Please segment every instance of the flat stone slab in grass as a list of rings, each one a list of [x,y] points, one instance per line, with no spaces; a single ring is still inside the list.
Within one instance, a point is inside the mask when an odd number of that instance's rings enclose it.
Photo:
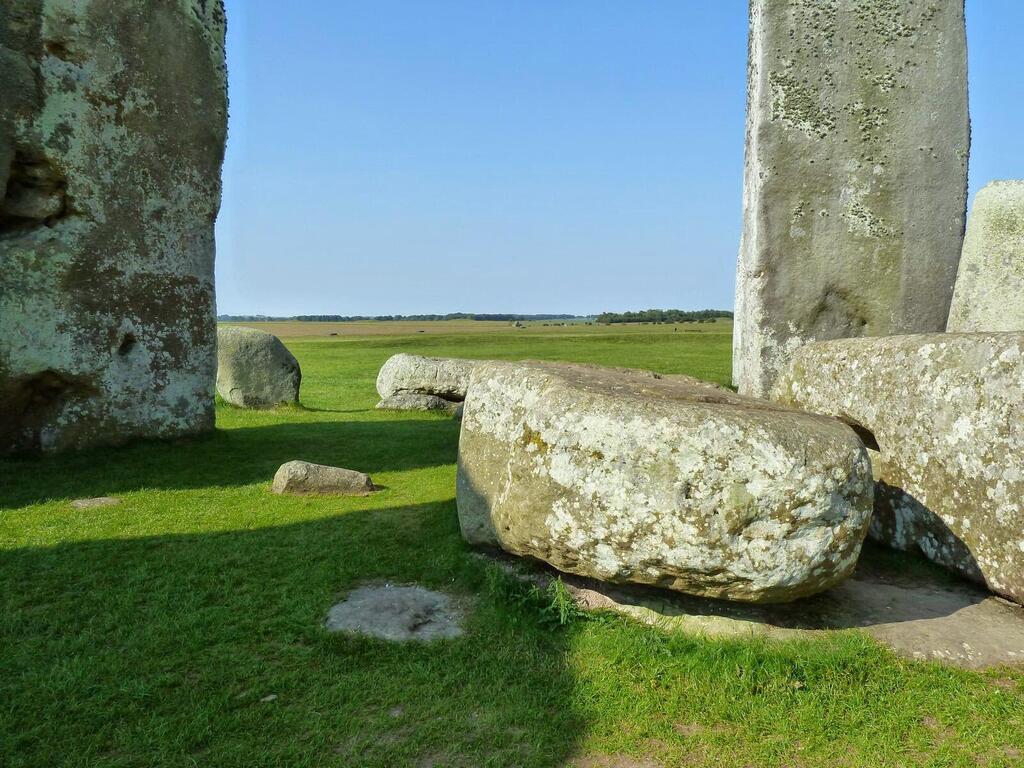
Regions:
[[[836,630],[859,629],[906,657],[977,669],[1010,664],[1024,664],[1024,608],[992,595],[968,582],[955,579],[941,572],[908,574],[881,558],[882,562],[860,563],[854,577],[825,593],[784,605],[751,605],[694,597],[648,587],[612,585],[566,574],[500,554],[492,556],[506,571],[544,587],[556,576],[560,576],[577,604],[588,610],[608,610],[661,629],[719,637],[749,637],[753,635],[779,639],[805,638]]]
[[[76,509],[81,510],[113,506],[120,504],[121,500],[114,497],[96,497],[92,498],[84,498],[71,501],[71,506]]]
[[[359,634],[395,642],[416,641],[424,642],[457,637],[463,634],[461,623],[463,613],[453,597],[417,586],[367,585],[353,590],[346,599],[331,608],[326,619],[326,627],[329,631]]]

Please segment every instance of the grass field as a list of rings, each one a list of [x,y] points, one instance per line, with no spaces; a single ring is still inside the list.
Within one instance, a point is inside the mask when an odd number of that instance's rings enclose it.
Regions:
[[[565,359],[687,373],[725,384],[729,378],[730,327],[722,325],[492,328],[464,324],[457,329],[376,326],[361,332],[276,326],[303,366],[303,407],[251,413],[219,404],[217,433],[207,437],[50,458],[0,460],[0,766],[366,766],[395,767],[558,766],[644,768],[687,766],[1012,766],[1024,761],[1024,671],[1008,669],[977,673],[898,658],[861,634],[848,630],[805,641],[712,640],[665,634],[611,617],[560,619],[548,596],[532,594],[471,555],[459,538],[453,497],[458,425],[444,416],[374,411],[374,379],[381,362],[398,351],[472,357]],[[355,584],[384,580],[450,590],[474,602],[465,637],[428,646],[400,646],[327,634],[321,626],[327,609]],[[270,495],[268,483],[279,464],[296,457],[370,472],[383,491],[365,498],[290,498]],[[117,495],[121,505],[77,512],[70,498]]]

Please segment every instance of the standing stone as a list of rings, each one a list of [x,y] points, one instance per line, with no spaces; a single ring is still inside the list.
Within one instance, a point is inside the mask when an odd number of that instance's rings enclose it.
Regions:
[[[0,6],[0,381],[0,453],[21,450],[55,450],[121,442],[136,436],[170,436],[212,429],[214,418],[213,387],[215,370],[214,223],[220,200],[220,174],[226,130],[225,21],[221,0],[122,0],[118,2],[68,2],[64,0],[5,0]]]
[[[998,181],[991,183],[977,193],[969,220],[947,327],[947,331],[1024,331],[1024,181]]]
[[[952,293],[964,229],[969,139],[964,8],[961,0],[751,0],[744,226],[738,266],[733,379],[743,393],[764,397],[796,348],[811,340],[944,330]]]
[[[283,404],[298,404],[301,381],[301,370],[298,361],[279,339],[272,334],[256,329],[245,327],[226,326],[217,329],[218,361],[215,388],[224,400],[236,406],[247,408],[270,408]]]

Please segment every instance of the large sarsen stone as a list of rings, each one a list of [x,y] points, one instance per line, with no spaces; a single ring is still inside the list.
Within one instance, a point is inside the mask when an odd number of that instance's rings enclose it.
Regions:
[[[800,350],[772,393],[775,400],[816,412],[836,416],[858,426],[868,443],[875,442],[876,508],[870,531],[874,537],[898,549],[919,549],[929,558],[970,577],[983,580],[994,591],[1024,603],[1024,333],[917,335],[872,339],[851,339],[811,344]]]
[[[268,408],[283,404],[298,404],[301,379],[299,362],[276,336],[260,330],[244,327],[226,326],[218,329],[217,337],[218,345],[217,391],[225,401],[245,408]]]
[[[969,135],[965,22],[963,0],[751,0],[744,217],[737,282],[733,377],[741,393],[764,397],[796,348],[812,340],[945,330],[962,242],[966,204]]]
[[[1024,331],[1024,181],[997,181],[988,185],[976,194],[968,225],[947,327],[947,331]]]
[[[386,400],[396,395],[433,395],[456,403],[465,399],[470,376],[476,361],[453,358],[435,358],[403,353],[391,356],[380,369],[375,386],[382,399]]]
[[[0,451],[55,450],[121,442],[136,436],[160,437],[213,429],[215,360],[214,223],[220,200],[220,174],[227,120],[223,6],[220,0],[120,0],[116,2],[69,2],[65,0],[3,0],[0,7]]]
[[[683,377],[659,377],[641,372],[570,364],[489,362],[473,371],[461,429],[456,498],[462,532],[467,541],[541,559],[562,570],[607,581],[652,584],[698,595],[757,602],[784,602],[829,588],[849,575],[855,566],[871,513],[872,485],[868,455],[853,430],[838,421],[782,408]]]

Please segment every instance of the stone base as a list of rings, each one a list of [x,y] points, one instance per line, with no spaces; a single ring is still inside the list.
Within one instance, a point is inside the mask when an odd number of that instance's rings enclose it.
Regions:
[[[906,658],[936,661],[973,669],[1009,664],[1024,664],[1024,609],[925,564],[914,564],[910,575],[901,556],[874,547],[866,549],[854,577],[825,593],[788,604],[760,606],[693,597],[649,587],[613,585],[562,573],[541,563],[497,552],[478,555],[516,577],[543,587],[559,576],[578,605],[588,611],[610,611],[667,631],[693,633],[715,638],[756,636],[782,640],[819,636],[830,631],[860,629]]]

